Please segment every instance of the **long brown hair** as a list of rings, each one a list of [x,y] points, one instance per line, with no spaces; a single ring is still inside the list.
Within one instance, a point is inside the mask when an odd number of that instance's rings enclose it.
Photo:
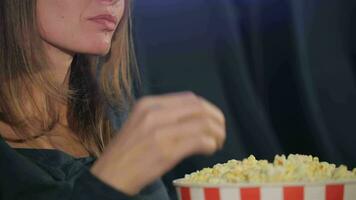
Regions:
[[[126,6],[124,15],[112,40],[112,47],[108,55],[101,57],[79,54],[75,56],[71,65],[69,89],[63,90],[59,84],[55,83],[48,70],[47,59],[44,52],[37,28],[36,19],[36,0],[0,0],[0,120],[10,125],[19,138],[14,139],[18,142],[32,140],[46,134],[58,123],[59,117],[58,109],[56,105],[60,102],[65,102],[68,106],[67,116],[69,128],[76,134],[80,141],[92,155],[98,156],[113,136],[113,128],[107,113],[110,106],[118,110],[133,101],[132,92],[132,72],[135,67],[135,59],[131,34],[130,11],[129,0],[125,0]],[[36,99],[33,93],[35,89],[41,92],[41,99]],[[30,117],[28,113],[33,113]]]

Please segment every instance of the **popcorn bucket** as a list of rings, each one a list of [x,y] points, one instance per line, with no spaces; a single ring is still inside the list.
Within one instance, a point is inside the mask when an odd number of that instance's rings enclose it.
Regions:
[[[356,181],[343,181],[312,183],[292,183],[270,184],[226,184],[188,184],[181,181],[184,179],[178,179],[173,182],[176,188],[179,200],[356,200]]]

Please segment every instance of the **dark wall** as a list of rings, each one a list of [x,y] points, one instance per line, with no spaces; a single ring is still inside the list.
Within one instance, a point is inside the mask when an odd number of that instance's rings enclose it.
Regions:
[[[225,148],[212,157],[195,156],[184,161],[163,178],[169,186],[171,181],[195,170],[234,158],[240,159],[254,153],[257,157],[271,159],[276,153],[299,153],[316,155],[327,161],[346,164],[356,168],[356,90],[355,86],[356,36],[356,17],[355,2],[350,0],[225,0],[201,0],[187,1],[183,0],[161,1],[157,0],[151,1],[137,0],[135,4],[134,19],[136,44],[140,66],[143,72],[145,91],[150,94],[158,94],[186,90],[191,90],[218,105],[226,115],[228,128]]]

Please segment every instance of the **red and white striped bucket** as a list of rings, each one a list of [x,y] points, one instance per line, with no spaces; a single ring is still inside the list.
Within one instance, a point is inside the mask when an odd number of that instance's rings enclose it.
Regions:
[[[211,185],[207,184],[201,185],[194,184],[190,185],[182,183],[179,179],[173,182],[176,187],[179,200],[356,200],[356,181],[341,182],[318,184],[271,184],[255,186],[250,184],[240,185],[234,185],[230,184],[224,185]]]

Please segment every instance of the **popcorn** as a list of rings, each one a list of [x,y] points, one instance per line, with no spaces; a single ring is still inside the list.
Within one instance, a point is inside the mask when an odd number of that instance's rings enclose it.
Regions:
[[[320,162],[318,157],[295,154],[292,154],[287,157],[284,155],[276,155],[274,160],[271,164],[266,160],[258,160],[252,155],[241,161],[235,160],[231,160],[224,164],[217,164],[210,168],[205,168],[201,170],[185,176],[182,182],[189,183],[211,183],[215,184],[230,183],[267,183],[290,182],[312,182],[338,180],[356,180],[356,168],[351,171],[350,172],[344,164],[338,167],[334,164],[330,164],[327,162]]]

